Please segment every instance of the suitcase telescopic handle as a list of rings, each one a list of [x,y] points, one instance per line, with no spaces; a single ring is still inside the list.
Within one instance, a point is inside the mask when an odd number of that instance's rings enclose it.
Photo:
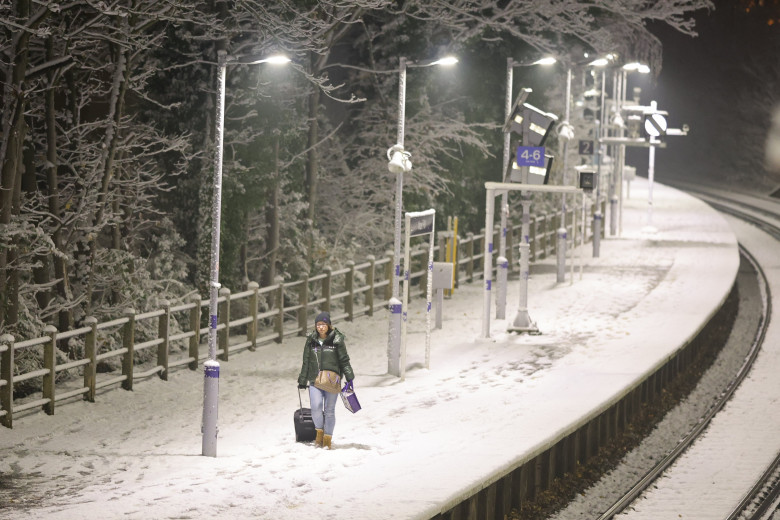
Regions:
[[[302,403],[301,394],[301,390],[299,387],[298,391],[299,401],[301,413],[302,413]]]

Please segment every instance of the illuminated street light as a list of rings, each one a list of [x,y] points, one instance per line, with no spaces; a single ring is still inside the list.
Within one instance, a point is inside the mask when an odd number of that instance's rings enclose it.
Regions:
[[[555,64],[557,61],[557,59],[553,57],[544,57],[532,63],[531,65],[545,65],[543,66],[551,65]],[[513,66],[523,66],[520,64],[516,64]]]
[[[420,68],[434,66],[451,66],[457,63],[458,59],[452,56],[447,56],[428,63],[419,64],[407,61],[405,57],[399,58],[399,96],[398,101],[399,111],[396,144],[388,150],[388,170],[396,175],[395,218],[394,243],[394,265],[392,285],[392,297],[389,303],[390,309],[390,318],[388,338],[388,372],[393,375],[400,376],[401,372],[400,361],[401,320],[401,311],[402,303],[399,298],[400,294],[401,230],[403,187],[403,174],[411,171],[412,167],[410,155],[404,148],[405,101],[406,87],[406,74],[407,68]]]
[[[208,359],[204,364],[204,393],[202,423],[202,455],[216,457],[217,437],[219,363],[216,359],[217,325],[218,321],[219,264],[221,212],[222,173],[226,71],[229,58],[224,50],[218,50],[218,83],[216,117],[216,147],[213,182],[214,188],[212,206],[212,236],[209,292],[210,296],[208,340]],[[278,55],[245,63],[235,62],[230,64],[259,64],[264,63],[281,64],[288,63],[291,59]]]

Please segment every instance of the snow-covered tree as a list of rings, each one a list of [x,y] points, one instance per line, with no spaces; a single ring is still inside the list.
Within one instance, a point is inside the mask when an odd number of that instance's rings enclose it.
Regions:
[[[47,321],[66,329],[87,315],[114,315],[120,307],[154,305],[154,297],[174,298],[204,284],[208,276],[218,50],[238,59],[285,51],[294,61],[282,77],[269,68],[230,64],[227,76],[224,167],[223,274],[231,284],[259,278],[268,282],[275,273],[297,273],[359,252],[381,253],[390,246],[394,177],[388,172],[385,151],[395,142],[399,57],[421,62],[450,50],[477,57],[480,78],[470,78],[466,67],[453,71],[408,69],[405,145],[413,154],[414,172],[405,179],[407,208],[435,205],[446,216],[449,204],[466,212],[485,177],[500,170],[504,58],[550,52],[563,57],[575,46],[659,64],[660,44],[644,27],[647,21],[662,21],[681,33],[693,33],[690,12],[711,6],[708,0],[550,0],[535,2],[428,0],[222,0],[165,2],[146,0],[47,2],[16,0],[0,4],[0,77],[3,86],[0,167],[2,174],[0,276],[1,323],[3,331],[34,335]]]

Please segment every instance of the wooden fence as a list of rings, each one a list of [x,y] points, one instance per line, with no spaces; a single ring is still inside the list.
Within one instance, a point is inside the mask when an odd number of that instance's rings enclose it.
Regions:
[[[83,327],[61,332],[51,325],[45,328],[46,336],[19,341],[7,334],[0,337],[0,424],[12,428],[14,415],[27,410],[40,409],[51,416],[57,402],[76,397],[94,402],[97,390],[112,386],[132,390],[134,382],[155,375],[167,381],[172,369],[185,366],[192,370],[208,358],[207,340],[209,327],[203,325],[204,307],[208,313],[209,301],[195,294],[191,301],[176,305],[164,304],[162,309],[141,313],[126,308],[122,317],[99,323],[95,317],[86,317]],[[217,354],[223,362],[241,350],[255,350],[258,345],[274,342],[281,343],[286,336],[305,334],[310,328],[314,315],[321,310],[330,311],[333,321],[373,315],[376,309],[386,308],[392,293],[392,256],[380,259],[370,256],[359,265],[350,260],[343,269],[332,270],[304,279],[286,282],[278,278],[276,285],[261,287],[255,282],[248,283],[247,290],[235,293],[226,288],[220,289],[217,334]],[[465,238],[458,237],[455,276],[456,287],[464,280],[470,283],[482,276],[485,230],[480,234],[467,233]],[[556,254],[556,234],[562,218],[559,213],[532,218],[530,228],[531,262]],[[427,247],[411,252],[410,283],[419,282],[420,294],[425,295],[427,274]],[[84,343],[83,358],[57,363],[57,343],[79,337]],[[19,374],[14,361],[16,351],[36,349],[42,368]],[[513,238],[519,235],[520,225],[512,224],[507,231],[507,253],[511,274],[519,269]],[[41,389],[35,395],[14,399],[14,385],[37,378]],[[136,343],[138,324],[157,319],[156,336]],[[445,260],[447,232],[439,232],[434,250],[441,262]],[[567,211],[565,223],[569,240],[573,237],[574,210]],[[121,371],[99,371],[98,366],[121,360]],[[152,362],[138,363],[139,353],[150,349]],[[111,335],[120,348],[107,349]],[[493,244],[498,243],[500,229],[494,228]],[[590,228],[586,226],[586,242],[592,239]],[[593,209],[589,207],[588,222]]]

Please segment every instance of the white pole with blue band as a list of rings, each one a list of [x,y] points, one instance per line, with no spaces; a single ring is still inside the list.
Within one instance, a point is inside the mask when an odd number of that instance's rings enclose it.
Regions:
[[[224,120],[227,57],[225,51],[218,51],[219,71],[217,98],[215,167],[213,182],[212,221],[212,237],[211,252],[209,322],[208,339],[209,359],[204,365],[204,396],[202,422],[202,455],[216,457],[217,441],[218,394],[219,372],[219,364],[216,360],[216,344],[219,280],[220,219],[221,213],[222,164],[223,148]]]

